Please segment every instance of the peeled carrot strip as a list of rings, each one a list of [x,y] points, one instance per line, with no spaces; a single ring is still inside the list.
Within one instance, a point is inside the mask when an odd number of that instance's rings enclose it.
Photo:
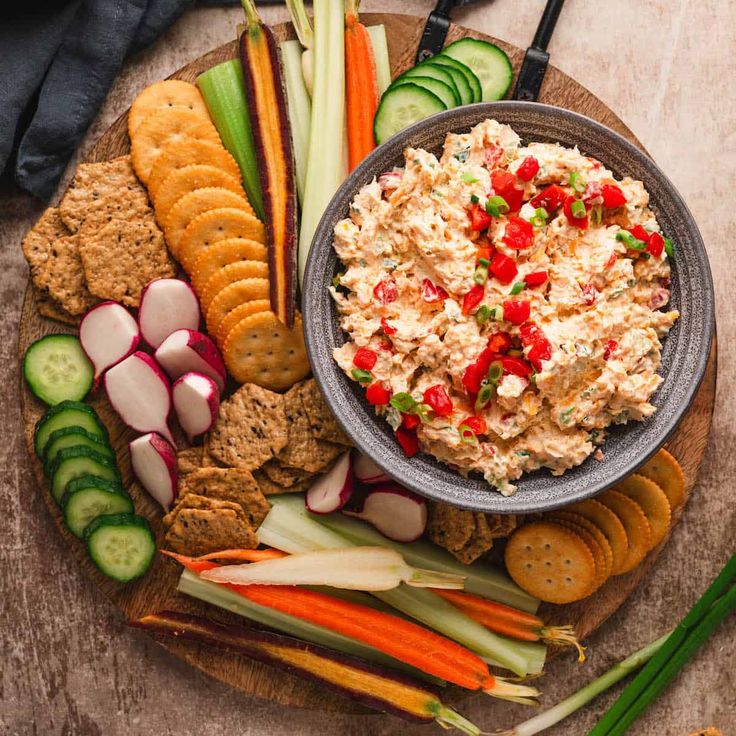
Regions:
[[[288,555],[280,550],[270,549],[229,549],[211,553],[194,558],[197,561],[218,560],[239,560],[253,562],[281,558]]]

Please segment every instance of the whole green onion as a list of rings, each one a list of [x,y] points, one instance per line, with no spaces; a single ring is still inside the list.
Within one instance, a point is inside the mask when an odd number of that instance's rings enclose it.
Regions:
[[[503,214],[507,213],[510,209],[508,204],[504,198],[496,195],[489,198],[486,203],[485,208],[488,215],[495,217],[499,217]]]
[[[575,171],[570,173],[569,180],[569,184],[573,189],[576,193],[582,193],[586,188],[586,183],[582,176],[577,172]]]
[[[572,216],[576,219],[583,219],[586,215],[586,209],[584,203],[580,200],[575,200],[570,204],[570,209]]]

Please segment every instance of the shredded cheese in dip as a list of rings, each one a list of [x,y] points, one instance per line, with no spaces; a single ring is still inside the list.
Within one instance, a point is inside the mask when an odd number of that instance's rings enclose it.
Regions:
[[[512,128],[488,119],[465,134],[448,134],[440,160],[425,150],[406,149],[404,167],[382,175],[361,189],[351,205],[350,216],[335,226],[334,246],[344,268],[331,289],[348,340],[333,355],[347,375],[365,385],[367,398],[390,423],[407,455],[424,450],[464,474],[478,473],[503,494],[510,495],[522,474],[545,466],[556,476],[581,463],[604,442],[606,426],[647,419],[656,410],[649,400],[663,379],[658,374],[662,340],[679,315],[676,311],[661,311],[669,300],[671,243],[661,232],[641,181],[618,180],[599,162],[573,149],[546,143],[523,144]]]

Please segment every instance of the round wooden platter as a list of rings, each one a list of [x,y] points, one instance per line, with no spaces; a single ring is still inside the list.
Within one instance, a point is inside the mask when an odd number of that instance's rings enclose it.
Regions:
[[[129,620],[163,609],[197,612],[224,620],[237,621],[236,617],[178,594],[175,590],[180,566],[160,555],[149,573],[141,580],[128,586],[121,586],[100,575],[89,560],[81,543],[66,530],[57,506],[50,497],[41,466],[33,451],[33,430],[44,409],[23,384],[20,389],[25,433],[32,465],[50,512],[83,568]],[[168,650],[197,668],[246,693],[269,699],[285,705],[348,712],[362,712],[362,708],[311,683],[246,659],[168,638],[162,643]],[[667,539],[638,568],[627,575],[613,578],[593,596],[573,605],[543,607],[543,614],[553,623],[572,623],[582,639],[594,631],[622,604],[649,571]],[[689,494],[694,484],[708,439],[715,398],[716,370],[716,346],[714,342],[705,378],[691,408],[667,446],[683,466]],[[605,124],[641,147],[635,136],[611,110],[590,92],[558,69],[550,65],[539,100],[580,112]],[[364,23],[371,25],[382,23],[386,27],[393,77],[411,65],[424,23],[422,18],[395,14],[364,14]],[[63,326],[38,315],[31,286],[26,291],[19,331],[19,353],[22,357],[29,343],[46,334],[71,331]],[[125,481],[132,481],[126,444],[135,436],[123,426],[100,391],[90,399],[109,429]],[[103,135],[87,157],[87,161],[103,161],[128,152],[127,115],[123,115]],[[193,82],[198,74],[220,62],[235,57],[236,46],[234,40],[193,61],[171,76]],[[159,545],[162,541],[161,508],[134,483],[130,489],[137,511],[151,520]],[[468,36],[490,40],[507,50],[517,73],[523,57],[523,50],[478,32],[452,25],[447,42]],[[273,29],[280,40],[294,36],[290,24],[282,24]],[[449,690],[445,697],[450,701],[461,699],[465,693]],[[675,525],[682,514],[681,509],[674,514]]]

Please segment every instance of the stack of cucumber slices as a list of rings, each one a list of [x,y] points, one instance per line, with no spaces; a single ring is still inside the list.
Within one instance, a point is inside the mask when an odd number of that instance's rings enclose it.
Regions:
[[[378,145],[402,129],[433,114],[453,107],[485,101],[501,100],[507,93],[513,79],[513,70],[509,59],[503,50],[491,43],[466,37],[451,44],[439,54],[410,69],[395,80],[382,96],[374,121],[374,132]]]
[[[32,392],[50,406],[36,426],[34,438],[35,451],[49,481],[51,495],[61,508],[66,526],[77,537],[84,540],[90,557],[101,572],[120,582],[128,582],[141,576],[150,568],[156,551],[155,541],[147,520],[135,514],[132,500],[124,488],[107,430],[94,409],[81,401],[91,389],[93,378],[92,367],[74,335],[48,335],[29,346],[24,361],[24,375]]]

